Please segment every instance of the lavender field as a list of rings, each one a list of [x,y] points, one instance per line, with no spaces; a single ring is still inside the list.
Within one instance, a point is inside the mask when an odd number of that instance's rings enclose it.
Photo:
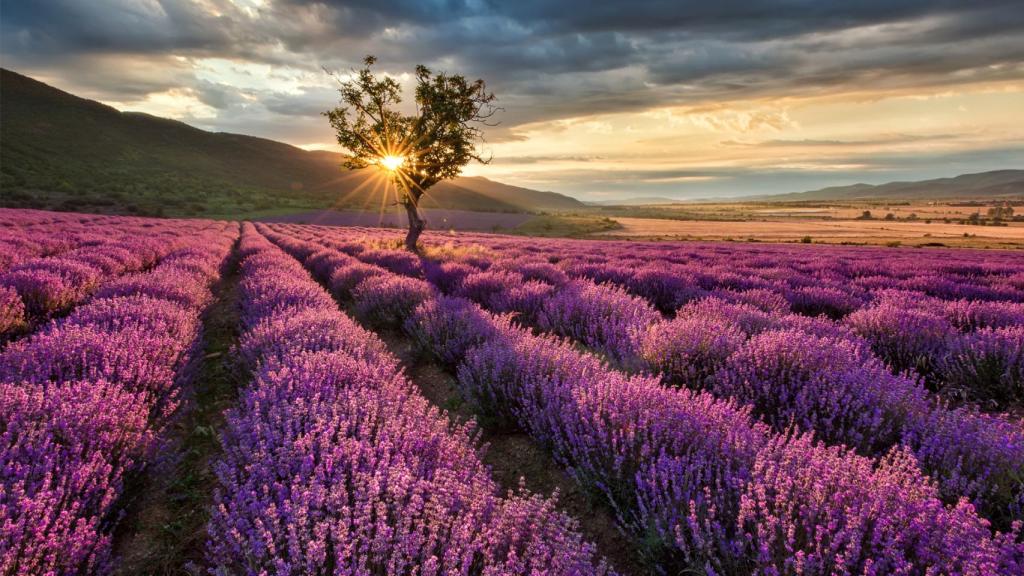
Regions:
[[[400,231],[296,224],[154,219],[0,208],[0,574],[475,574],[484,575],[685,574],[1015,575],[1024,573],[1024,261],[1022,252],[745,243],[664,243],[557,240],[468,233],[425,233],[421,256],[403,250]]]

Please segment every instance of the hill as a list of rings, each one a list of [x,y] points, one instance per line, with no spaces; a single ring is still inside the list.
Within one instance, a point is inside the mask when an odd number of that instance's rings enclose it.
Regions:
[[[255,212],[283,212],[321,208],[379,208],[383,198],[368,193],[374,188],[369,171],[346,171],[340,167],[342,155],[324,151],[308,151],[283,143],[245,135],[208,132],[177,121],[140,113],[122,112],[98,102],[81,98],[8,70],[0,68],[0,206],[154,215],[242,215]],[[444,182],[431,189],[423,205],[433,208],[504,212],[549,211],[583,207],[581,202],[563,195],[510,186],[477,177]]]
[[[907,182],[893,182],[881,185],[857,184],[846,186],[831,187],[805,192],[755,197],[760,200],[790,201],[870,200],[875,199],[898,200],[991,200],[1024,198],[1024,170],[1007,169],[928,180]]]
[[[520,205],[530,206],[537,210],[572,210],[584,207],[584,203],[574,198],[554,192],[534,190],[498,182],[481,177],[461,177],[454,180],[454,184],[471,190],[495,201]]]

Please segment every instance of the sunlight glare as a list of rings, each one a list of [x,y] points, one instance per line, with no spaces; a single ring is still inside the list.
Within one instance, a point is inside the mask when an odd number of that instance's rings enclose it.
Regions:
[[[393,172],[399,169],[404,164],[405,160],[405,156],[389,155],[385,155],[379,160],[379,164],[389,171]]]

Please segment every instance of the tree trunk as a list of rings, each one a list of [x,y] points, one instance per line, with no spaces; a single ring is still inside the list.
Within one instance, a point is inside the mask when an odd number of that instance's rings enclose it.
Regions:
[[[416,201],[408,197],[404,203],[407,213],[409,223],[409,227],[405,242],[406,249],[414,253],[419,254],[417,245],[418,239],[425,227],[425,222],[419,215]]]

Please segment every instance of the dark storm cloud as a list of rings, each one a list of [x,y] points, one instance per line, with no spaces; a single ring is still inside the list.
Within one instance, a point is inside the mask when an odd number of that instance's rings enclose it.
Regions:
[[[699,31],[718,38],[751,39],[778,38],[816,32],[884,23],[942,13],[964,15],[998,8],[1019,7],[1019,3],[1012,0],[964,2],[959,0],[864,0],[856,2],[824,2],[820,0],[723,0],[712,2],[697,0],[644,0],[629,2],[575,0],[554,2],[546,0],[521,0],[514,2],[489,0],[488,4],[497,11],[523,22],[533,22],[545,30],[577,32],[581,31],[620,30],[639,32],[666,30]],[[989,22],[998,25],[998,18]]]
[[[604,113],[635,111],[670,105],[697,106],[749,99],[965,85],[1024,78],[1024,11],[1019,0],[989,1],[935,0],[862,0],[854,3],[813,0],[643,0],[621,1],[571,0],[269,0],[265,3],[217,0],[0,0],[0,49],[4,66],[51,80],[84,96],[119,102],[142,102],[148,95],[177,89],[216,111],[216,117],[184,119],[209,129],[251,133],[305,144],[332,140],[319,113],[335,104],[338,96],[320,69],[345,70],[369,53],[378,55],[381,70],[407,72],[418,63],[486,79],[505,109],[500,127],[487,133],[491,141],[523,138],[523,124]],[[261,64],[306,75],[297,88],[283,89],[270,76],[240,86],[199,73],[192,63],[206,57],[241,64]],[[630,174],[607,175],[609,190],[630,186]],[[714,181],[685,186],[723,187],[735,178],[719,173]],[[780,186],[798,184],[803,176],[785,173],[776,179]],[[686,174],[674,173],[653,180],[685,179]],[[523,156],[520,163],[558,161]],[[917,165],[911,157],[894,157],[893,162]],[[937,159],[919,155],[921,165]],[[846,144],[814,143],[839,149]],[[674,183],[657,184],[668,191]]]
[[[373,25],[386,26],[402,23],[422,23],[431,24],[461,19],[479,14],[481,9],[474,7],[480,3],[470,1],[448,0],[404,0],[390,1],[368,0],[317,0],[312,2],[305,0],[281,0],[280,5],[303,7],[312,4],[319,4],[331,7],[348,20],[360,19]]]
[[[386,2],[365,0],[281,0],[247,11],[227,0],[197,2],[162,0],[51,0],[37,1],[3,0],[0,43],[8,65],[46,68],[78,55],[116,54],[155,58],[171,53],[189,56],[213,56],[316,70],[321,65],[344,70],[366,53],[378,53],[385,69],[404,70],[419,62],[450,67],[489,79],[505,101],[516,104],[505,126],[564,116],[619,111],[726,97],[754,97],[786,91],[814,91],[869,81],[892,85],[957,82],[950,74],[972,70],[974,81],[1017,75],[1024,56],[1024,10],[1013,10],[1020,3],[905,0],[837,3],[808,0],[775,0],[700,2],[657,0],[622,2],[519,0],[410,0]],[[267,107],[288,114],[314,108],[301,94],[290,104],[276,97]],[[213,96],[207,89],[205,103],[225,109],[228,95]],[[859,35],[842,33],[868,26],[876,27]],[[181,78],[171,77],[164,88],[177,86]]]
[[[134,2],[130,0],[92,0],[85,2],[74,0],[48,0],[40,1],[4,0],[0,6],[3,51],[28,56],[36,55],[108,52],[119,53],[155,53],[169,50],[218,49],[230,44],[232,29],[229,14],[218,18],[190,2]]]
[[[334,104],[338,97],[337,92],[334,88],[314,87],[302,87],[300,94],[276,92],[265,95],[260,100],[267,109],[275,113],[287,116],[318,116]]]

